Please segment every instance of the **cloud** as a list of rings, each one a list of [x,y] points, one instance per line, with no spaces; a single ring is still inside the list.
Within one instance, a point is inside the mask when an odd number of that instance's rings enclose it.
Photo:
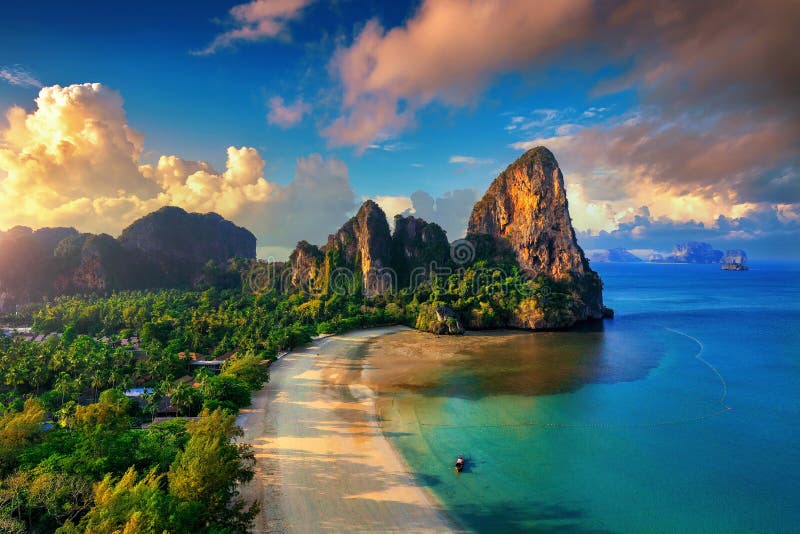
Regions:
[[[517,130],[526,117],[517,115],[518,116],[512,116],[510,120],[508,125],[503,128],[507,131]]]
[[[228,217],[234,217],[238,220],[254,205],[261,205],[278,194],[279,188],[265,180],[262,172],[265,163],[256,149],[245,147],[228,147],[226,169],[222,174],[217,172],[208,164],[201,161],[188,161],[175,156],[161,156],[156,165],[143,165],[138,168],[143,176],[160,185],[159,196],[170,204],[177,205],[193,211],[207,212],[214,211]]]
[[[769,258],[780,257],[800,257],[800,220],[797,216],[800,212],[797,208],[789,208],[790,216],[785,216],[786,206],[770,206],[763,205],[754,207],[737,217],[721,216],[711,223],[692,221],[678,221],[665,217],[655,218],[645,206],[636,209],[622,220],[618,228],[612,231],[590,232],[578,232],[578,240],[582,246],[590,249],[619,247],[668,251],[677,243],[688,241],[706,241],[718,248],[743,248],[753,257]]]
[[[330,64],[342,87],[340,114],[324,132],[333,145],[366,146],[375,139],[388,139],[415,125],[419,111],[428,106],[471,107],[493,80],[510,72],[526,76],[569,61],[570,68],[594,74],[604,67],[619,74],[594,87],[585,87],[591,98],[628,89],[640,103],[622,115],[612,116],[605,105],[595,105],[581,111],[541,108],[530,113],[512,112],[504,129],[516,139],[510,145],[517,151],[545,144],[561,159],[570,191],[581,191],[571,203],[577,223],[595,232],[617,227],[620,217],[645,204],[656,220],[693,221],[708,229],[721,217],[736,221],[755,208],[776,211],[781,204],[794,210],[800,202],[800,90],[800,48],[795,45],[800,9],[798,2],[766,0],[756,9],[748,2],[735,0],[720,10],[718,4],[663,0],[653,4],[627,0],[616,2],[552,2],[533,10],[527,0],[476,2],[465,0],[424,0],[414,15],[397,28],[385,29],[375,20],[366,24],[350,45],[339,50]]]
[[[341,225],[355,207],[355,196],[350,184],[348,168],[342,161],[313,154],[297,160],[293,180],[284,186],[269,182],[263,176],[264,161],[255,149],[229,147],[226,171],[217,174],[204,162],[185,161],[174,156],[161,156],[157,166],[141,166],[144,176],[155,179],[162,187],[162,194],[170,203],[196,211],[215,211],[250,229],[258,238],[260,247],[293,247],[299,241],[304,239],[314,242],[323,242],[331,230]]]
[[[587,198],[584,188],[580,183],[573,183],[568,185],[568,191],[569,211],[574,228],[579,231],[597,231],[602,230],[609,231],[614,230],[617,226],[616,216],[614,208],[611,204],[607,203],[593,201]]]
[[[372,199],[382,208],[386,215],[390,225],[393,226],[394,218],[395,214],[403,214],[413,209],[413,203],[410,197],[400,196],[377,196]]]
[[[213,54],[221,48],[229,47],[238,42],[256,42],[279,36],[285,29],[290,21],[299,17],[303,10],[312,0],[254,0],[247,3],[237,5],[230,9],[230,17],[232,21],[233,28],[218,35],[214,39],[208,46],[196,52],[197,55],[204,55]]]
[[[144,136],[128,126],[120,94],[97,83],[77,85],[44,87],[40,92],[32,113],[13,106],[7,113],[8,126],[0,131],[0,228],[22,224],[30,226],[74,226],[85,231],[116,233],[137,218],[164,205],[177,205],[191,211],[216,212],[250,228],[258,236],[260,246],[291,247],[300,239],[324,240],[329,229],[339,225],[355,206],[355,197],[350,185],[348,167],[339,160],[314,154],[298,159],[293,180],[284,186],[269,181],[263,174],[265,162],[256,149],[248,147],[228,147],[226,169],[219,173],[208,162],[187,160],[174,155],[161,155],[155,164],[140,164]]]
[[[413,112],[410,108],[399,113],[387,97],[373,97],[365,96],[359,100],[358,106],[353,106],[350,112],[346,115],[339,117],[322,131],[323,136],[327,137],[331,146],[340,146],[355,145],[360,153],[377,141],[383,141],[396,135],[415,124]]]
[[[304,116],[311,112],[311,106],[300,99],[296,100],[293,104],[286,105],[283,98],[279,96],[275,96],[270,99],[268,103],[269,111],[267,117],[268,123],[277,125],[283,128],[289,128],[301,122]]]
[[[689,240],[719,241],[719,246],[735,247],[744,240],[764,257],[784,254],[799,255],[788,243],[800,242],[800,227],[794,217],[800,210],[800,178],[797,174],[796,142],[787,124],[779,120],[752,125],[728,115],[719,115],[698,128],[691,117],[637,114],[578,129],[569,135],[535,139],[513,143],[512,148],[523,151],[543,144],[553,150],[561,164],[568,192],[570,212],[581,242],[592,248],[627,247],[669,249],[675,242]]]
[[[687,209],[704,202],[710,210],[704,220],[710,220],[720,213],[727,214],[733,206],[748,203],[800,203],[800,177],[797,170],[800,159],[798,140],[793,135],[793,125],[782,118],[752,123],[745,116],[721,115],[705,121],[702,128],[698,127],[693,117],[686,115],[675,118],[658,114],[608,122],[574,130],[568,135],[534,139],[512,143],[511,148],[525,150],[541,145],[549,147],[561,162],[568,181],[582,184],[588,197],[597,200],[618,200],[622,198],[649,198],[652,206],[663,205],[673,217],[681,216],[681,204]]]
[[[473,101],[494,76],[500,73],[527,70],[584,32],[589,21],[588,0],[570,0],[538,4],[534,10],[528,0],[511,0],[504,2],[475,2],[468,0],[425,0],[415,15],[403,26],[386,31],[376,19],[368,22],[350,47],[339,49],[331,65],[343,85],[342,114],[324,132],[333,145],[353,145],[362,149],[377,139],[393,136],[413,125],[416,111],[436,100],[449,105],[464,105]]]
[[[158,194],[158,186],[141,175],[137,165],[144,137],[128,127],[119,94],[99,84],[84,84],[65,87],[55,86],[42,88],[36,101],[37,109],[30,114],[20,107],[11,107],[6,114],[8,126],[0,132],[0,226],[18,224],[28,221],[52,223],[57,221],[84,222],[87,213],[109,214],[112,219],[138,201],[151,198]]]
[[[598,89],[602,91],[630,87],[638,89],[646,100],[678,111],[701,104],[705,109],[749,109],[755,106],[777,110],[791,106],[789,112],[796,114],[800,97],[796,89],[800,81],[800,52],[795,45],[797,25],[800,21],[800,4],[778,0],[761,1],[757,10],[745,1],[729,2],[724,10],[711,3],[688,4],[675,0],[667,0],[654,6],[632,1],[621,4],[607,15],[607,27],[601,36],[617,57],[633,57],[632,68]],[[623,40],[618,32],[626,29]]]
[[[356,199],[350,183],[348,166],[336,158],[324,158],[317,153],[297,160],[293,180],[284,187],[279,188],[263,202],[253,205],[238,219],[258,236],[261,245],[277,245],[294,247],[297,242],[304,239],[314,243],[323,243],[331,232],[341,226],[348,218],[356,207]]]
[[[529,73],[571,53],[589,58],[573,67],[596,70],[600,64],[614,67],[621,75],[595,89],[598,93],[633,88],[649,101],[679,109],[692,105],[712,103],[727,109],[744,101],[778,99],[771,106],[797,104],[800,59],[793,40],[799,7],[790,2],[768,0],[756,11],[747,2],[734,2],[724,12],[712,4],[696,6],[675,0],[643,5],[633,0],[611,3],[577,0],[549,3],[532,10],[527,0],[509,0],[489,3],[464,0],[425,0],[415,14],[403,25],[387,30],[375,19],[366,24],[350,46],[339,49],[331,64],[342,86],[342,113],[324,132],[334,145],[366,146],[374,139],[391,137],[414,125],[417,111],[434,102],[450,106],[471,105],[495,77],[507,73]],[[526,130],[553,120],[557,110],[542,109],[534,121],[509,123],[508,130]],[[597,105],[582,112],[585,119],[602,115],[606,110]],[[417,59],[409,65],[407,57]]]
[[[17,64],[13,66],[0,66],[0,79],[1,79],[12,85],[24,87],[32,87],[39,88],[43,87],[43,84],[27,71]]]
[[[374,150],[380,150],[388,152],[395,152],[411,150],[414,146],[410,144],[405,142],[399,141],[395,141],[391,142],[387,142],[373,143],[366,148]]]
[[[484,165],[494,163],[494,160],[491,159],[479,158],[471,156],[458,155],[454,155],[449,158],[449,163],[454,164],[459,164],[463,165],[472,166]]]
[[[405,211],[403,215],[413,215],[427,221],[439,224],[447,233],[451,241],[465,236],[468,219],[474,205],[480,197],[478,191],[474,189],[459,189],[446,192],[442,196],[435,198],[427,192],[420,190],[413,193],[410,197],[412,208]]]

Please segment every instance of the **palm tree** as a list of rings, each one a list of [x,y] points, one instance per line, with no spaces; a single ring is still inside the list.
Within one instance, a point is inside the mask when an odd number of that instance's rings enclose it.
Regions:
[[[149,392],[145,391],[142,396],[148,407],[151,412],[151,421],[154,420],[158,407],[163,396],[162,392],[157,389],[159,388],[152,388]]]
[[[170,400],[171,404],[178,408],[179,415],[185,415],[192,403],[192,388],[184,382],[180,382],[172,387],[170,393]]]
[[[61,399],[60,404],[63,408],[64,402],[64,396],[70,392],[70,384],[71,380],[69,375],[65,372],[61,372],[57,378],[56,378],[53,390],[61,394]]]

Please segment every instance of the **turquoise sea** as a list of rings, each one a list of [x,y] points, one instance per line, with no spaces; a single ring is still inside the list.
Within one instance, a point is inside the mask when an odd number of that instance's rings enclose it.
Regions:
[[[512,333],[489,351],[471,354],[467,336],[457,365],[443,365],[433,387],[392,393],[392,408],[382,415],[384,428],[419,479],[438,496],[456,521],[468,529],[483,532],[551,531],[586,532],[800,532],[800,263],[753,262],[748,272],[723,272],[718,265],[596,264],[605,284],[605,302],[617,312],[615,319],[569,332]],[[457,476],[451,466],[458,452],[469,459],[466,471]]]

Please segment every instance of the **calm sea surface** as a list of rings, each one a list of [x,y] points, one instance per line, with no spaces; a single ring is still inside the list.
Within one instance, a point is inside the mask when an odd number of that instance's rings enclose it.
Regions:
[[[542,531],[605,532],[800,532],[800,263],[753,263],[749,272],[724,272],[716,265],[596,264],[605,284],[605,301],[616,310],[616,318],[601,325],[563,333],[509,333],[503,342],[471,355],[467,337],[462,351],[470,357],[456,365],[442,365],[436,385],[422,391],[392,393],[391,408],[382,413],[384,428],[422,483],[438,495],[454,517],[468,529],[485,532]],[[469,458],[466,471],[456,477],[451,465],[459,452]]]

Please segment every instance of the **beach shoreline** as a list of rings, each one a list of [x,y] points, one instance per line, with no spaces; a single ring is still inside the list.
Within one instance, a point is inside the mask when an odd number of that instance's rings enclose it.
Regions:
[[[380,424],[375,392],[363,381],[364,365],[360,351],[374,337],[409,330],[401,325],[360,330],[316,340],[287,354],[271,365],[271,382],[254,395],[251,407],[242,411],[237,421],[245,433],[240,440],[253,446],[256,459],[256,473],[253,481],[242,488],[242,497],[247,500],[261,499],[262,507],[253,532],[368,531],[397,532],[445,532],[458,530],[435,495],[416,480],[415,476]]]

